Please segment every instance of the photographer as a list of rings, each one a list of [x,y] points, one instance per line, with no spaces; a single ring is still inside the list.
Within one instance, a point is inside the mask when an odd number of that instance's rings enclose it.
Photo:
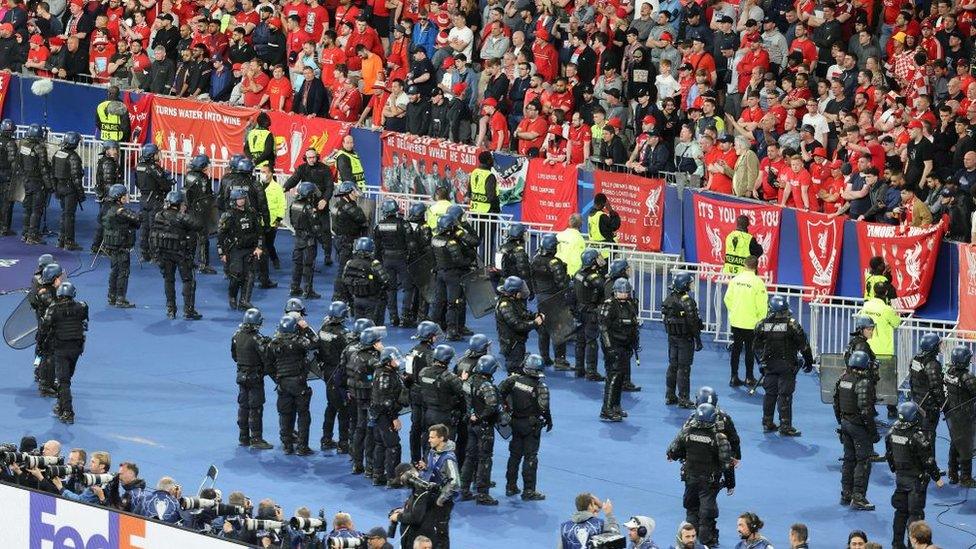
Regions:
[[[19,463],[15,461],[9,465],[10,472],[14,478],[13,482],[23,486],[54,494],[61,494],[61,488],[53,483],[43,464],[37,467],[28,467],[23,462]],[[20,454],[28,453],[34,456],[39,456],[47,458],[60,458],[61,444],[55,440],[49,440],[42,447],[40,453],[36,453],[36,441],[31,437],[25,437],[21,442]]]
[[[136,464],[128,462],[124,462],[120,464],[118,472],[115,478],[108,486],[109,504],[115,508],[124,511],[131,511],[133,502],[140,498],[146,487],[145,480],[138,478],[139,470]]]
[[[197,498],[183,498],[180,502],[184,518],[184,528],[194,531],[206,534],[213,531],[213,523],[216,519],[218,515],[215,507],[201,504],[202,502],[211,501],[219,505],[221,497],[220,493],[213,488],[205,488],[200,491]]]
[[[243,521],[251,516],[252,510],[252,503],[242,492],[236,491],[230,494],[228,498],[228,503],[235,506],[242,507],[245,511],[243,515],[232,515],[225,517],[219,517],[212,523],[213,529],[217,537],[239,541],[246,543],[256,543],[255,534],[243,529]]]
[[[404,485],[411,489],[411,493],[403,507],[394,509],[389,516],[392,525],[399,524],[401,539],[401,549],[412,549],[414,545],[414,540],[423,537],[434,535],[434,522],[438,517],[436,512],[430,510],[436,507],[435,501],[439,493],[439,486],[421,479],[418,471],[413,465],[405,463],[399,465],[395,471],[396,478]]]
[[[257,546],[266,548],[271,547],[282,547],[281,529],[283,528],[284,519],[282,508],[270,499],[265,499],[259,502],[256,519],[265,522],[256,529],[255,537]]]
[[[355,546],[351,543],[343,540],[362,540],[364,537],[363,533],[355,530],[353,522],[350,514],[343,512],[339,512],[334,516],[333,523],[333,529],[323,538],[324,545],[328,548],[350,546]]]
[[[84,503],[103,505],[107,504],[107,498],[104,487],[111,479],[109,472],[111,465],[111,458],[109,452],[99,451],[91,453],[89,467],[89,474],[97,476],[104,476],[99,480],[104,480],[106,474],[109,478],[105,482],[79,483],[86,486],[80,495],[65,488],[61,480],[55,477],[50,479],[61,495],[67,499]]]
[[[163,476],[158,482],[155,491],[151,492],[142,491],[141,496],[132,501],[132,512],[145,517],[157,519],[163,522],[179,525],[183,524],[179,499],[182,495],[182,488],[170,477]]]
[[[366,535],[367,545],[368,549],[393,549],[393,546],[387,541],[388,532],[381,527],[373,527]]]
[[[300,507],[295,512],[294,516],[290,519],[289,523],[284,525],[282,529],[283,540],[282,547],[310,549],[319,547],[319,541],[316,537],[316,534],[324,529],[326,524],[324,518],[317,517],[312,518],[310,510],[306,507]]]

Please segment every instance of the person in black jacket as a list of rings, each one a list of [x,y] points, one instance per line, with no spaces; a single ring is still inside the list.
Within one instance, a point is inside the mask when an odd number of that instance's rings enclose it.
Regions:
[[[163,13],[157,19],[160,23],[160,27],[156,30],[150,45],[154,50],[159,47],[163,47],[166,57],[175,63],[178,53],[178,44],[180,40],[180,35],[178,29],[173,26],[173,16],[169,13]]]
[[[260,61],[267,66],[272,67],[278,65],[284,66],[286,62],[287,47],[285,35],[281,30],[281,20],[275,17],[267,19],[267,23],[270,31],[266,51],[257,55]]]
[[[601,142],[600,155],[599,155],[607,170],[620,172],[624,170],[628,155],[622,140],[613,125],[607,124],[603,130],[603,141]]]
[[[449,101],[448,113],[449,127],[449,133],[447,137],[449,140],[458,143],[469,143],[471,138],[471,126],[472,116],[468,101],[463,98],[463,89],[459,90],[460,87],[467,86],[463,83],[454,84],[454,98]]]
[[[150,67],[148,76],[145,81],[145,86],[144,91],[166,95],[172,94],[172,88],[175,72],[175,64],[173,60],[168,58],[165,47],[161,45],[157,45],[153,51],[153,61]]]
[[[433,91],[430,101],[429,124],[427,135],[436,138],[447,138],[450,132],[449,123],[449,112],[450,104],[445,99],[443,90],[436,86]]]
[[[324,85],[320,79],[315,77],[314,71],[313,67],[305,66],[302,72],[304,79],[302,86],[295,95],[294,99],[293,108],[293,113],[313,116],[320,116],[325,112],[326,92]]]
[[[61,422],[69,425],[74,422],[74,414],[71,391],[71,379],[75,371],[76,365],[84,349],[85,335],[88,329],[88,305],[84,302],[75,300],[76,293],[75,286],[69,282],[62,282],[58,288],[56,299],[47,309],[43,318],[38,326],[38,344],[53,358],[57,385],[57,403],[53,409]]]
[[[403,506],[393,510],[389,516],[391,523],[399,524],[401,539],[401,549],[413,549],[415,540],[422,537],[428,539],[435,534],[434,526],[439,513],[432,512],[435,508],[440,489],[435,483],[427,482],[420,479],[418,470],[412,465],[407,463],[402,463],[395,468],[394,473],[401,485],[409,487],[412,491]]]
[[[77,80],[79,76],[83,75],[87,76],[89,72],[88,53],[88,49],[82,46],[82,42],[77,38],[72,36],[67,38],[65,56],[63,61],[64,65],[58,68],[63,72],[62,78],[73,81]]]
[[[412,85],[407,88],[407,94],[409,97],[409,101],[406,107],[406,132],[413,135],[422,136],[428,135],[428,130],[430,126],[431,112],[430,102],[422,96],[420,87],[416,85]]]
[[[329,213],[329,204],[334,192],[334,180],[331,171],[328,166],[321,162],[319,153],[315,148],[309,148],[304,153],[305,162],[295,167],[295,172],[284,182],[283,189],[286,193],[296,187],[300,182],[307,181],[313,183],[317,189],[316,204],[316,210],[319,217],[318,224],[319,230],[318,241],[323,249],[326,266],[332,265],[332,250],[331,219]]]
[[[278,386],[278,397],[277,408],[279,415],[280,437],[285,454],[310,455],[314,452],[308,446],[310,422],[309,405],[313,390],[307,384],[308,370],[307,352],[317,347],[318,337],[304,319],[296,319],[291,316],[283,316],[279,323],[278,328],[270,343],[268,351],[271,365],[272,377]]]
[[[9,70],[13,72],[19,72],[24,61],[26,61],[26,52],[21,43],[14,34],[12,25],[8,24],[0,25],[0,70]]]

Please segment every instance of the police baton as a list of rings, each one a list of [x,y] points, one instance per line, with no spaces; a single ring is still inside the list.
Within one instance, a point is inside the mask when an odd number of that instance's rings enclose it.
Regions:
[[[748,392],[749,395],[754,395],[760,386],[762,386],[764,380],[767,374],[763,373],[760,377],[756,384],[749,389]]]

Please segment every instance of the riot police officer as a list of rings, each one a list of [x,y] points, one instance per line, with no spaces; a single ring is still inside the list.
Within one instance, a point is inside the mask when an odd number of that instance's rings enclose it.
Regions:
[[[347,438],[344,445],[341,440],[337,446],[337,454],[347,453],[351,458],[352,444],[358,419],[358,409],[355,398],[356,370],[357,364],[355,360],[356,355],[364,346],[359,342],[363,332],[368,329],[374,327],[372,320],[365,318],[359,318],[353,324],[347,338],[348,343],[342,351],[336,375],[336,385],[339,393],[343,398],[344,406],[339,409],[340,418],[344,412],[347,418],[348,428]]]
[[[349,358],[347,365],[347,380],[357,409],[355,428],[351,446],[351,456],[353,464],[353,474],[361,474],[365,472],[368,478],[374,475],[373,461],[374,439],[374,417],[370,418],[371,384],[383,346],[382,340],[386,334],[385,327],[369,327],[361,333],[358,347]]]
[[[28,303],[34,311],[38,326],[42,322],[48,308],[55,299],[57,290],[60,285],[63,271],[60,265],[54,262],[53,257],[46,258],[42,255],[39,259],[39,264],[47,262],[32,282],[32,286],[27,297]],[[55,396],[55,373],[51,357],[42,344],[39,332],[35,332],[36,348],[37,357],[35,361],[35,376],[41,396]]]
[[[862,351],[854,351],[847,360],[847,368],[836,383],[833,401],[834,415],[840,427],[840,438],[844,448],[842,475],[841,505],[849,505],[856,510],[873,510],[874,506],[865,498],[871,470],[872,443],[880,441],[880,437],[874,420],[876,395],[875,381],[871,371],[871,361],[869,355]]]
[[[345,262],[341,272],[342,285],[352,297],[352,306],[355,316],[371,318],[378,325],[382,324],[385,290],[390,287],[391,281],[387,272],[379,261],[374,258],[374,242],[369,237],[363,237],[356,240],[353,251],[353,255]]]
[[[463,207],[455,204],[449,207],[444,217],[451,217],[453,221],[453,238],[461,244],[461,251],[466,263],[465,267],[469,272],[479,268],[484,265],[479,256],[479,250],[482,240],[475,228],[465,217],[465,211]],[[460,299],[458,305],[458,341],[475,333],[466,327],[467,299],[462,285],[460,289]]]
[[[325,383],[327,402],[323,420],[320,449],[326,451],[338,448],[332,437],[334,428],[338,419],[338,441],[343,447],[348,446],[349,418],[346,403],[346,395],[341,388],[344,384],[345,374],[341,361],[343,351],[352,341],[351,334],[346,325],[346,320],[349,316],[349,309],[346,303],[339,301],[331,302],[328,312],[319,330],[319,344],[316,355],[322,378]]]
[[[313,453],[308,445],[310,422],[309,405],[313,390],[307,385],[308,367],[305,355],[317,345],[317,337],[304,319],[297,319],[291,316],[285,316],[280,319],[277,331],[269,345],[269,354],[273,378],[277,385],[277,409],[279,416],[280,437],[285,454],[309,455]]]
[[[604,293],[605,299],[612,299],[614,295],[614,285],[617,280],[622,278],[630,281],[631,273],[629,262],[624,258],[611,261],[607,267],[607,274],[604,285]],[[625,373],[622,385],[622,391],[627,392],[637,392],[641,391],[641,387],[634,384],[631,380],[631,373],[629,367]],[[604,349],[605,367],[608,373],[612,366],[612,361],[605,347]],[[633,287],[632,281],[630,286]]]
[[[402,217],[399,207],[396,201],[392,199],[385,199],[381,206],[382,218],[373,229],[372,238],[376,247],[376,258],[380,261],[390,280],[387,292],[386,302],[389,313],[389,324],[393,326],[401,325],[397,306],[398,290],[401,286],[401,273],[405,272],[407,267],[408,245],[410,226]],[[407,309],[405,298],[404,310]]]
[[[685,273],[678,273],[673,277],[670,294],[663,303],[662,310],[664,327],[668,337],[669,364],[666,376],[666,405],[678,404],[682,408],[696,408],[690,399],[690,372],[695,352],[703,349],[700,334],[703,324],[698,312],[697,302],[690,294],[692,275]]]
[[[490,352],[491,341],[485,334],[473,334],[469,340],[467,349],[455,365],[453,371],[462,381],[462,386],[466,395],[470,398],[471,390],[470,376],[479,359]],[[456,448],[459,458],[459,464],[463,465],[466,459],[469,430],[467,422],[462,419],[457,426]]]
[[[436,424],[443,424],[449,427],[452,437],[456,432],[456,427],[464,410],[465,396],[462,382],[458,376],[451,372],[448,368],[455,355],[453,348],[448,345],[440,344],[431,352],[429,363],[418,375],[418,381],[424,409],[424,420],[425,430]]]
[[[976,486],[972,478],[973,432],[976,415],[974,411],[974,400],[976,400],[976,377],[969,371],[973,352],[967,347],[959,345],[951,351],[951,364],[944,377],[946,390],[945,417],[949,429],[950,441],[947,475],[951,485],[957,482],[962,486],[968,488]]]
[[[521,492],[521,499],[528,501],[545,500],[545,495],[537,490],[538,453],[540,445],[542,428],[549,432],[553,429],[553,423],[550,406],[550,390],[542,379],[544,375],[544,363],[539,355],[529,354],[518,371],[501,382],[498,387],[499,397],[505,404],[511,416],[512,436],[509,445],[510,456],[507,463],[506,478],[506,496],[510,497]],[[519,490],[517,483],[520,462],[522,466],[523,489]]]
[[[150,249],[150,235],[155,215],[162,207],[165,198],[173,187],[173,181],[171,175],[164,170],[158,162],[157,157],[159,150],[155,144],[149,143],[142,146],[140,157],[136,166],[136,184],[141,194],[140,199],[142,211],[142,231],[140,238],[141,261],[146,262],[152,261]]]
[[[886,457],[890,469],[895,475],[895,491],[891,499],[894,510],[892,549],[906,549],[905,536],[908,524],[926,518],[924,513],[929,477],[940,489],[943,485],[941,474],[933,456],[933,439],[920,423],[921,415],[919,406],[913,402],[904,402],[898,406],[898,420],[893,426],[891,431],[886,437]]]
[[[344,181],[337,188],[330,204],[331,229],[337,261],[340,269],[344,267],[346,262],[352,254],[354,242],[358,239],[367,235],[368,227],[368,220],[364,212],[356,202],[360,193],[355,183],[351,181]],[[333,299],[349,300],[348,292],[343,288],[341,277],[336,277]]]
[[[532,313],[527,308],[526,302],[529,292],[527,284],[520,278],[516,276],[509,276],[497,290],[500,294],[496,308],[495,317],[500,349],[505,361],[505,366],[508,374],[516,373],[524,362],[526,341],[530,332],[542,324],[544,317],[541,313]]]
[[[114,201],[108,198],[109,192],[114,185],[122,183],[122,172],[119,162],[119,146],[117,141],[103,141],[102,150],[95,168],[95,189],[96,199],[100,204],[98,216],[98,224],[91,248],[92,253],[98,253],[101,248],[104,228],[102,222],[107,211],[113,207]]]
[[[911,396],[911,400],[917,404],[921,412],[918,419],[918,424],[922,430],[929,434],[930,438],[934,441],[940,414],[945,401],[945,388],[943,376],[943,367],[939,357],[941,349],[941,338],[933,333],[925,333],[920,340],[918,353],[913,357],[908,377]],[[934,452],[934,443],[930,445]]]
[[[203,317],[195,309],[195,281],[192,260],[192,235],[201,228],[195,220],[185,213],[187,208],[181,191],[171,191],[167,194],[164,204],[164,209],[155,214],[150,238],[154,257],[157,258],[164,282],[168,318],[173,319],[176,315],[175,284],[175,275],[178,268],[182,283],[182,292],[184,303],[184,318],[188,320],[198,320]]]
[[[75,416],[72,403],[71,382],[78,360],[84,349],[85,337],[88,327],[88,306],[84,301],[75,301],[76,289],[71,282],[63,282],[58,286],[56,298],[45,311],[44,317],[38,327],[39,338],[46,354],[52,358],[57,386],[57,402],[53,411],[60,421],[66,424],[73,424]]]
[[[43,242],[40,234],[42,221],[44,217],[50,193],[53,189],[54,184],[52,180],[50,163],[47,154],[47,149],[44,139],[44,132],[40,124],[31,124],[27,130],[25,138],[19,148],[19,154],[16,167],[15,177],[19,176],[23,182],[25,195],[23,201],[24,213],[24,242],[30,244],[39,244]]]
[[[547,234],[542,238],[538,253],[531,261],[533,288],[540,303],[553,298],[558,299],[569,286],[569,278],[566,265],[562,260],[556,257],[558,242],[555,234]],[[571,367],[566,359],[566,342],[554,346],[555,356],[555,363],[550,357],[550,334],[543,324],[539,330],[539,353],[547,367],[554,364],[558,370],[567,370]]]
[[[605,283],[601,265],[602,257],[598,249],[586,248],[581,255],[581,267],[574,277],[573,287],[575,292],[576,316],[579,327],[576,333],[575,346],[575,369],[576,377],[584,377],[590,381],[602,381],[606,379],[597,372],[598,349],[600,335],[599,320],[599,310],[605,299],[604,291]]]
[[[15,136],[16,127],[12,119],[3,119],[0,123],[0,236],[10,236],[15,234],[12,230],[12,216],[14,201],[14,181],[13,177],[18,171],[18,165],[19,155],[17,142]]]
[[[194,257],[199,272],[203,274],[215,274],[216,270],[210,266],[209,234],[213,224],[212,217],[215,212],[215,200],[212,182],[210,176],[206,171],[210,164],[209,156],[202,154],[198,154],[193,157],[188,164],[188,170],[184,177],[183,186],[188,206],[188,213],[196,222],[200,228],[194,235],[195,245]]]
[[[726,436],[716,429],[717,414],[714,406],[706,402],[697,407],[694,417],[682,429],[667,449],[668,461],[683,460],[682,479],[686,485],[683,498],[686,513],[686,521],[696,527],[699,541],[709,546],[717,545],[719,534],[716,523],[719,513],[716,499],[720,488],[726,488],[729,495],[733,493],[735,486],[735,475],[731,448]]]
[[[399,370],[403,364],[403,357],[395,347],[385,347],[380,353],[377,369],[372,381],[370,409],[370,415],[375,418],[373,486],[387,485],[393,489],[400,486],[394,474],[395,467],[399,465],[402,451],[399,432],[402,426],[399,416],[400,409],[408,403],[407,392]]]
[[[130,252],[135,243],[136,231],[142,222],[140,216],[125,206],[129,201],[129,196],[125,185],[116,183],[110,188],[102,204],[105,211],[101,218],[100,226],[104,227],[100,248],[111,262],[108,284],[108,305],[120,308],[132,308],[136,306],[127,300],[127,291],[131,262]]]
[[[784,436],[798,437],[802,434],[792,425],[792,402],[796,381],[796,374],[799,368],[797,361],[797,352],[802,353],[804,362],[803,369],[806,374],[813,370],[813,357],[805,332],[798,322],[792,317],[786,299],[781,296],[774,295],[769,300],[769,315],[755,327],[754,346],[764,366],[762,371],[764,392],[762,425],[765,432],[775,431],[778,427],[773,421],[774,409],[778,410],[780,422],[778,429],[780,434]]]
[[[464,248],[466,243],[458,237],[458,233],[455,229],[455,218],[445,213],[438,221],[436,230],[431,242],[435,263],[435,295],[431,317],[446,328],[448,341],[460,341],[462,337],[460,326],[464,312],[462,299],[461,278],[469,269],[469,259]]]
[[[85,199],[83,186],[84,170],[82,161],[76,150],[81,141],[81,136],[76,132],[70,131],[65,134],[59,150],[52,157],[52,173],[55,184],[55,193],[60,203],[62,210],[61,214],[58,247],[73,251],[82,249],[75,240],[75,227],[76,211],[79,205],[83,203]]]
[[[411,338],[419,341],[410,351],[407,356],[405,372],[405,383],[409,391],[409,399],[411,410],[411,426],[409,436],[409,446],[411,463],[416,463],[422,459],[423,436],[425,424],[424,417],[424,404],[422,390],[419,380],[421,371],[431,364],[431,355],[437,342],[443,334],[440,328],[436,323],[429,321],[422,321],[417,327],[415,334]]]
[[[525,240],[526,226],[520,223],[513,223],[507,228],[505,241],[497,251],[498,262],[495,266],[498,272],[499,281],[511,276],[517,276],[528,283],[530,290],[529,295],[530,301],[534,296],[532,289],[532,271],[531,262],[525,247]]]
[[[502,418],[499,392],[493,381],[493,376],[498,367],[498,361],[491,355],[480,356],[471,370],[471,376],[468,380],[466,425],[468,432],[466,456],[461,469],[461,500],[474,499],[478,505],[497,505],[498,501],[489,495],[493,457],[495,426],[498,422],[507,423],[507,418]],[[471,494],[471,482],[474,482],[476,493]]]
[[[237,366],[236,381],[239,389],[237,422],[239,429],[239,445],[258,450],[272,449],[271,445],[263,439],[263,408],[265,401],[264,376],[271,372],[266,358],[270,339],[259,332],[260,328],[263,323],[263,317],[259,309],[251,308],[244,312],[242,323],[231,339],[231,355]]]
[[[317,237],[319,230],[318,225],[319,217],[316,212],[315,201],[315,185],[310,182],[303,182],[298,185],[298,189],[295,201],[290,205],[289,216],[291,224],[295,231],[293,252],[292,256],[293,268],[290,295],[295,296],[303,295],[306,299],[316,299],[322,297],[313,290],[312,284],[314,273],[314,266],[317,253]]]
[[[326,266],[332,265],[332,242],[331,227],[328,204],[334,194],[334,182],[331,170],[325,163],[321,162],[319,152],[313,148],[309,148],[304,153],[304,163],[296,166],[293,173],[282,186],[283,190],[287,192],[302,182],[308,181],[314,184],[316,188],[316,214],[318,218],[317,226],[319,231],[317,238],[322,247]]]
[[[716,413],[715,426],[717,431],[725,436],[730,446],[733,460],[733,464],[737,465],[742,458],[741,449],[741,440],[736,428],[730,415],[718,406],[718,396],[712,387],[706,386],[702,386],[696,394],[695,407],[706,403],[714,406]],[[694,418],[696,413],[693,412],[685,426]]]
[[[624,380],[629,375],[631,355],[640,351],[639,340],[640,323],[637,302],[631,297],[632,287],[629,280],[620,277],[614,284],[613,297],[606,299],[601,307],[599,324],[604,351],[608,361],[607,378],[605,385],[603,403],[600,414],[602,420],[620,422],[626,415],[621,406],[621,393]]]
[[[429,281],[429,273],[423,273],[424,280],[416,279],[410,269],[406,269],[404,273],[402,318],[401,327],[416,328],[417,321],[425,319],[427,315],[428,306],[425,295],[421,290],[426,287],[425,281]],[[408,247],[407,264],[412,264],[419,259],[429,253],[432,236],[432,232],[426,221],[426,206],[421,203],[414,203],[409,209],[407,219],[409,231],[407,243]]]
[[[221,216],[218,229],[218,253],[222,262],[226,265],[229,279],[228,296],[231,309],[246,309],[251,308],[250,302],[253,291],[255,275],[255,262],[263,254],[263,232],[262,223],[257,213],[246,210],[247,194],[243,189],[235,189],[230,195],[230,199],[234,202],[233,207]]]

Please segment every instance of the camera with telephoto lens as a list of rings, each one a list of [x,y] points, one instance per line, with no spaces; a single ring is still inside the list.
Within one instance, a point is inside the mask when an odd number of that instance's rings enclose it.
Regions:
[[[84,474],[84,466],[80,465],[50,465],[45,468],[46,475],[50,478],[64,478],[80,476]]]
[[[359,537],[354,538],[332,538],[330,541],[330,548],[335,549],[358,548],[366,545],[366,539]]]
[[[607,532],[591,537],[587,545],[587,549],[626,549],[626,538],[619,534]]]
[[[79,475],[80,484],[85,487],[100,486],[104,486],[110,483],[115,477],[115,475],[107,473],[103,474],[93,474],[92,473]]]
[[[289,521],[290,527],[306,532],[312,532],[324,530],[326,527],[326,521],[321,518],[292,517]]]
[[[403,482],[417,492],[421,492],[434,490],[438,488],[438,485],[432,482],[423,480],[418,474],[415,473],[411,474],[407,474],[403,475]]]
[[[4,451],[0,453],[0,465],[7,465],[16,464],[21,467],[26,469],[43,468],[49,466],[64,465],[64,457],[46,456],[42,456],[24,452],[8,451]]]
[[[247,518],[242,521],[243,530],[253,532],[261,530],[269,530],[277,532],[281,530],[285,523],[279,521],[260,519]]]

